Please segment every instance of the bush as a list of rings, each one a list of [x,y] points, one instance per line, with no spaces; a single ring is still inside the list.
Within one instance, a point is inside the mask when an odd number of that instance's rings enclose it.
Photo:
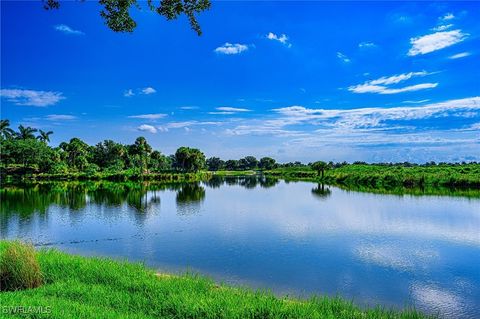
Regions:
[[[36,252],[33,246],[29,244],[22,243],[18,241],[14,241],[9,243],[0,250],[0,291],[9,291],[20,290],[39,287],[43,282],[39,264],[36,257]]]

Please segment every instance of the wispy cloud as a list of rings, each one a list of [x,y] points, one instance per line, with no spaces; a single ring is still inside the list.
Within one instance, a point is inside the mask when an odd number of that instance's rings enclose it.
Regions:
[[[167,114],[160,113],[156,113],[154,114],[146,114],[134,115],[128,116],[128,118],[141,119],[155,120],[163,118],[167,116]]]
[[[146,87],[146,88],[141,89],[141,93],[147,95],[156,93],[156,90],[154,88],[150,87]]]
[[[411,38],[410,42],[412,46],[408,52],[408,56],[412,56],[421,55],[436,51],[453,45],[459,43],[463,41],[467,38],[469,34],[463,32],[459,29],[455,30],[436,32],[432,34],[416,37]]]
[[[65,98],[61,92],[47,91],[40,91],[20,89],[0,89],[0,96],[6,98],[10,102],[16,105],[33,106],[38,106],[42,107],[56,104]]]
[[[289,48],[293,45],[287,40],[289,40],[288,36],[285,34],[281,34],[279,37],[277,34],[270,32],[266,35],[266,37],[267,39],[280,42],[281,43],[287,47]]]
[[[350,91],[356,93],[366,93],[389,94],[395,94],[405,92],[409,92],[432,88],[435,88],[439,83],[424,83],[413,85],[397,88],[388,87],[390,86],[408,80],[414,77],[419,77],[434,74],[424,71],[419,72],[412,72],[390,76],[368,81],[362,84],[351,86],[347,89]]]
[[[224,124],[221,122],[207,121],[203,121],[189,120],[191,121],[173,122],[166,123],[160,126],[157,126],[157,129],[162,132],[167,132],[171,129],[188,129],[193,126],[216,126]]]
[[[183,106],[181,107],[180,108],[180,109],[185,110],[194,110],[200,108],[197,106]]]
[[[234,112],[248,112],[252,110],[250,110],[245,108],[227,107],[218,107],[215,109],[219,111]]]
[[[472,54],[469,52],[463,52],[461,53],[455,54],[449,57],[449,59],[457,59],[469,56]]]
[[[54,29],[65,34],[74,35],[84,35],[85,33],[79,30],[76,30],[72,28],[67,25],[64,24],[54,25]]]
[[[234,44],[227,42],[225,44],[217,48],[213,51],[219,54],[230,55],[234,55],[239,54],[248,50],[248,45],[236,43]]]
[[[127,97],[131,97],[137,95],[135,94],[140,94],[147,95],[153,94],[157,92],[153,87],[146,87],[144,88],[136,89],[136,93],[135,92],[133,89],[128,89],[124,91],[124,96]]]
[[[447,24],[445,25],[440,25],[436,27],[435,27],[431,30],[436,31],[444,31],[449,29],[454,26],[452,25],[454,24]]]
[[[340,52],[337,52],[336,57],[337,55],[337,58],[341,60],[341,61],[345,63],[349,63],[351,62],[350,58],[349,58],[344,54]]]
[[[443,16],[439,18],[440,19],[438,20],[447,21],[451,20],[455,18],[454,14],[450,13],[448,13]]]
[[[422,100],[410,100],[402,101],[402,103],[409,104],[418,104],[425,103],[431,100],[427,99],[424,99]]]
[[[154,126],[146,124],[144,124],[140,125],[137,129],[140,131],[144,131],[149,132],[153,134],[157,133],[157,129]]]
[[[432,136],[431,131],[435,130],[433,123],[442,123],[446,121],[432,122],[436,119],[444,119],[448,117],[462,117],[472,119],[480,117],[480,97],[473,97],[457,100],[453,100],[421,106],[403,106],[387,108],[329,109],[313,109],[300,106],[291,106],[272,110],[278,117],[251,120],[240,123],[235,127],[227,129],[225,133],[229,135],[271,135],[281,137],[293,137],[292,143],[301,143],[305,146],[313,146],[318,143],[323,144],[348,143],[356,145],[391,143],[421,143],[430,144],[451,143],[455,137],[442,135],[442,139]],[[426,131],[422,126],[419,132],[413,121],[425,120],[429,119],[431,127]],[[454,142],[460,142],[457,138]]]
[[[216,110],[218,111],[209,112],[207,113],[214,115],[228,115],[237,113],[242,112],[249,112],[252,110],[244,108],[226,107],[217,107]]]
[[[358,47],[361,48],[372,48],[376,47],[376,44],[372,42],[362,42],[358,44]]]
[[[56,114],[50,114],[45,117],[46,120],[53,121],[66,121],[73,120],[77,119],[77,117],[72,115]]]

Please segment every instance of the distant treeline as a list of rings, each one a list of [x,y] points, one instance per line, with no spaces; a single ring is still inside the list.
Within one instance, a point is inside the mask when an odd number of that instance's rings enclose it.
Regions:
[[[123,176],[152,176],[156,179],[169,181],[184,180],[177,174],[192,173],[205,170],[214,171],[236,171],[257,170],[268,171],[277,170],[277,175],[283,175],[293,177],[319,178],[323,180],[325,172],[334,170],[341,173],[340,167],[353,166],[346,162],[339,163],[318,161],[313,163],[304,164],[298,161],[280,164],[270,157],[263,157],[259,159],[251,155],[240,159],[223,160],[218,157],[206,158],[203,152],[199,149],[187,147],[180,147],[173,155],[166,155],[152,148],[144,137],[138,137],[133,144],[123,144],[110,140],[105,140],[93,146],[86,143],[79,138],[73,138],[69,141],[60,143],[58,147],[52,147],[48,145],[52,131],[47,132],[33,128],[20,125],[17,131],[10,128],[9,120],[0,120],[0,166],[2,175],[21,175],[32,174],[40,178],[47,179],[51,176],[82,176],[86,178],[101,178],[105,176],[116,177]],[[364,162],[353,162],[354,166],[391,167],[416,167],[461,166],[467,163],[441,163],[429,162],[422,165],[408,162],[398,163],[368,164]],[[355,172],[364,176],[371,175],[375,170],[364,169]],[[186,180],[200,179],[200,175],[189,175]],[[349,177],[342,175],[337,177],[342,180],[348,179],[353,175],[348,173]],[[325,179],[331,179],[333,174],[329,173]],[[295,173],[290,169],[296,169]]]

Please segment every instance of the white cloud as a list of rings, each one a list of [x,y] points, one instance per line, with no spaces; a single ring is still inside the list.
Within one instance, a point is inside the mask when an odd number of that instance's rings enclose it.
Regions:
[[[419,90],[434,88],[439,84],[437,83],[423,83],[421,84],[413,85],[400,88],[388,88],[384,86],[364,84],[349,87],[349,90],[355,93],[367,93],[390,94],[396,94],[406,92],[418,91]]]
[[[429,99],[425,99],[423,100],[410,100],[402,101],[402,103],[413,104],[419,104],[424,103],[430,101]]]
[[[451,20],[455,18],[454,14],[450,13],[448,13],[446,14],[438,19],[441,19],[439,20],[446,21]]]
[[[183,106],[181,107],[180,108],[180,109],[185,110],[194,110],[200,108],[197,106]]]
[[[167,114],[157,113],[155,114],[144,114],[128,116],[128,118],[143,119],[145,119],[154,120],[163,118],[167,116]]]
[[[78,119],[77,118],[76,116],[59,114],[50,114],[52,115],[47,115],[45,118],[50,121],[66,121]]]
[[[188,128],[192,126],[215,126],[222,125],[222,122],[204,121],[205,122],[200,121],[193,120],[189,121],[177,122],[170,122],[160,126],[157,126],[157,129],[162,132],[167,132],[171,129],[179,129],[184,128],[182,129]]]
[[[405,106],[389,108],[363,108],[346,110],[340,109],[333,109],[329,110],[323,109],[310,109],[300,106],[294,106],[276,109],[275,111],[287,117],[291,124],[297,124],[305,121],[318,124],[327,120],[333,121],[335,127],[351,128],[370,127],[375,127],[382,126],[382,123],[388,120],[403,120],[401,121],[437,117],[445,117],[448,112],[452,112],[458,114],[466,114],[467,111],[476,113],[480,112],[480,97],[474,97],[457,100],[454,100],[422,106]]]
[[[339,58],[342,62],[347,63],[348,63],[352,61],[344,54],[340,52],[337,52],[337,58]]]
[[[469,34],[465,33],[458,29],[457,30],[447,31],[438,32],[418,37],[411,38],[409,43],[413,44],[408,53],[409,56],[413,56],[421,54],[426,54],[432,52],[451,46],[455,44],[463,41],[467,38]]]
[[[385,76],[375,80],[369,81],[370,84],[377,85],[387,85],[396,84],[403,81],[408,80],[413,77],[420,76],[424,76],[428,75],[433,74],[425,71],[421,71],[417,72],[412,72],[395,75],[387,77],[385,77]]]
[[[151,94],[158,92],[152,87],[148,87],[141,89],[142,94],[148,95]]]
[[[293,45],[287,40],[289,40],[288,36],[286,34],[282,34],[279,36],[271,32],[269,32],[266,36],[267,39],[277,41],[290,48]]]
[[[140,125],[137,129],[140,131],[145,131],[149,132],[153,134],[157,133],[157,129],[153,126],[151,125],[144,124]]]
[[[425,71],[421,71],[419,72],[412,72],[395,75],[387,77],[382,77],[378,79],[368,81],[362,84],[351,86],[347,89],[350,91],[356,93],[366,93],[389,94],[395,94],[399,93],[406,92],[416,91],[424,89],[435,88],[439,83],[425,83],[414,85],[398,88],[392,88],[388,86],[402,82],[410,79],[414,77],[420,77],[433,74]]]
[[[361,48],[371,48],[376,47],[376,44],[372,42],[363,42],[359,43],[358,47]]]
[[[18,89],[0,89],[0,96],[5,97],[8,101],[17,105],[34,106],[48,106],[53,105],[66,98],[60,92],[46,91],[41,91]]]
[[[445,25],[440,25],[432,29],[434,31],[444,31],[451,28],[454,25],[452,24],[449,24]]]
[[[469,52],[463,52],[461,53],[455,54],[449,57],[449,59],[457,59],[469,56],[472,54]]]
[[[226,112],[247,112],[251,111],[251,110],[244,108],[226,107],[217,107],[216,110]]]
[[[402,106],[390,108],[375,107],[371,108],[345,109],[312,109],[301,106],[291,106],[272,110],[279,115],[275,118],[261,119],[251,119],[240,123],[236,127],[225,130],[228,135],[270,135],[288,137],[297,137],[305,145],[312,143],[335,143],[336,141],[344,143],[350,141],[357,144],[398,143],[423,143],[430,144],[445,142],[448,138],[440,140],[428,135],[428,131],[418,139],[412,135],[388,133],[396,130],[411,131],[418,135],[414,127],[406,121],[429,119],[435,119],[449,117],[465,117],[480,116],[480,97],[472,97],[458,100],[453,100],[421,106]],[[309,125],[309,131],[302,130],[301,125]],[[311,126],[318,127],[315,131],[311,132]],[[290,126],[295,126],[295,130],[291,130]],[[401,125],[402,121],[408,125]],[[392,124],[393,120],[398,124]]]
[[[223,46],[218,47],[213,51],[219,54],[232,55],[239,54],[243,52],[248,50],[248,46],[244,44],[240,44],[238,43],[234,44],[226,42]]]
[[[55,24],[54,29],[65,34],[74,35],[84,35],[85,33],[81,31],[72,29],[72,28],[67,25],[63,24],[59,24],[61,25],[56,25]]]
[[[125,91],[124,94],[125,97],[130,97],[135,95],[132,89],[129,89]]]
[[[133,89],[129,89],[124,91],[124,96],[127,97],[131,97],[137,94],[149,95],[158,92],[152,87],[147,87],[143,88],[134,90],[137,92],[135,93]]]

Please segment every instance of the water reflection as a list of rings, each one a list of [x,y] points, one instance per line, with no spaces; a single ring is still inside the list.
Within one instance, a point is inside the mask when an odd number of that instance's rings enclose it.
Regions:
[[[318,187],[312,188],[312,190],[311,191],[314,196],[323,200],[324,199],[331,195],[331,190],[322,183],[321,185],[320,183],[316,186]]]
[[[474,198],[429,196],[396,196],[348,191],[327,185],[297,182],[288,183],[261,176],[214,178],[206,182],[183,184],[89,182],[49,183],[16,187],[5,187],[0,190],[0,238],[24,238],[39,243],[48,243],[73,253],[103,255],[140,261],[164,271],[182,271],[189,269],[210,275],[219,280],[271,289],[275,292],[307,296],[311,294],[338,294],[357,303],[403,307],[406,303],[414,303],[418,308],[432,313],[439,312],[449,318],[480,318],[480,275],[478,267],[480,260],[480,201]]]
[[[201,202],[205,199],[205,188],[198,183],[190,183],[182,186],[180,190],[178,190],[176,195],[177,213],[180,215],[190,215],[199,213],[200,209]]]

